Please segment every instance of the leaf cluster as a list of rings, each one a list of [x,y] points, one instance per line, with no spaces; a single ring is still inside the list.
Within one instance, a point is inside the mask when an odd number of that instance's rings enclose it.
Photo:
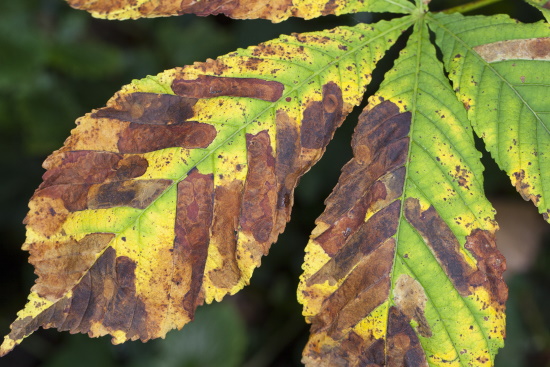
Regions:
[[[534,203],[544,218],[549,221],[550,203],[548,86],[550,51],[550,29],[546,21],[524,25],[505,16],[463,16],[455,12],[472,10],[483,1],[440,12],[429,11],[429,1],[358,1],[269,3],[259,7],[251,3],[94,2],[72,1],[72,6],[89,10],[95,16],[120,19],[193,13],[203,15],[223,13],[234,18],[264,18],[278,23],[291,16],[306,18],[365,11],[402,13],[390,20],[282,37],[208,61],[166,71],[125,86],[105,106],[82,117],[63,147],[45,160],[46,175],[30,202],[25,245],[38,278],[1,349],[4,355],[40,326],[97,336],[112,335],[113,343],[156,338],[193,320],[197,306],[234,294],[250,282],[251,275],[289,220],[296,186],[301,176],[321,158],[331,138],[355,105],[360,105],[378,63],[399,38],[407,41],[377,89],[372,89],[352,137],[353,158],[346,164],[307,245],[297,297],[312,331],[301,360],[307,365],[491,365],[505,337],[505,303],[508,291],[502,276],[506,262],[496,248],[494,211],[484,194],[482,167],[473,137],[475,133],[524,199]],[[71,58],[87,57],[76,49],[51,46],[49,61],[58,68],[93,77],[96,68],[71,69]],[[547,17],[547,3],[533,0],[528,3]]]

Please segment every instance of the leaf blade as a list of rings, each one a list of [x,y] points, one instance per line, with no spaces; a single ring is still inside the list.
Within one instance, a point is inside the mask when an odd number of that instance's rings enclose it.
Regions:
[[[465,112],[447,83],[440,63],[430,42],[427,28],[420,19],[406,47],[361,116],[353,138],[354,158],[344,168],[338,184],[326,202],[327,208],[321,216],[308,244],[298,294],[307,321],[312,323],[311,335],[303,355],[303,363],[313,366],[350,365],[440,365],[461,366],[492,362],[504,336],[504,305],[507,287],[501,277],[505,262],[495,246],[493,211],[483,194],[482,169]]]
[[[206,62],[171,70],[126,86],[102,108],[80,118],[65,146],[46,159],[44,181],[30,202],[25,249],[29,250],[39,278],[0,350],[4,355],[40,326],[85,333],[91,336],[112,335],[113,342],[160,337],[190,321],[197,306],[236,292],[244,286],[289,218],[294,188],[300,176],[318,160],[336,129],[352,106],[359,103],[374,66],[403,30],[411,24],[410,18],[402,18],[388,22],[285,37]]]
[[[458,96],[468,109],[468,116],[477,134],[484,140],[487,149],[500,167],[509,175],[512,183],[525,200],[532,200],[546,221],[550,221],[550,178],[545,174],[550,168],[550,159],[546,153],[550,147],[550,118],[547,112],[550,107],[543,96],[547,95],[550,81],[547,77],[550,66],[550,27],[547,23],[519,24],[505,16],[463,18],[459,15],[445,15],[437,14],[431,23],[444,56],[444,61]]]
[[[268,19],[274,22],[280,22],[287,19],[291,16],[309,19],[325,15],[333,14],[338,15],[369,11],[376,12],[410,13],[414,8],[410,2],[402,0],[330,1],[285,0],[254,2],[242,1],[238,2],[224,1],[203,1],[199,3],[164,0],[143,0],[137,1],[120,0],[115,2],[109,1],[67,0],[72,7],[88,11],[95,17],[110,19],[135,19],[145,17],[171,16],[185,14],[196,14],[200,16],[223,14],[235,19]]]

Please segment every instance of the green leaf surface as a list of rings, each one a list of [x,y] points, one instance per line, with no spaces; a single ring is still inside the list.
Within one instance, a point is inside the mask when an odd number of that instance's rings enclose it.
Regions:
[[[532,200],[546,220],[550,221],[550,130],[550,114],[548,88],[550,84],[550,25],[544,22],[521,24],[503,15],[488,17],[481,16],[465,17],[459,14],[437,14],[430,18],[430,26],[436,35],[436,41],[443,54],[443,60],[457,95],[468,111],[468,117],[477,133],[484,141],[487,149],[500,167],[509,175],[513,184],[525,200]]]

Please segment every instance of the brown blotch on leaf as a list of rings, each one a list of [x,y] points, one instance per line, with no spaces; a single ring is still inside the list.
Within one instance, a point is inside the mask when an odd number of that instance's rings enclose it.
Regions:
[[[213,174],[203,175],[195,167],[182,182],[178,183],[175,231],[175,237],[173,253],[176,272],[184,271],[184,267],[190,267],[190,279],[182,279],[189,284],[190,289],[183,299],[183,307],[192,319],[196,307],[203,302],[202,287],[204,272],[210,240],[210,229],[212,225],[213,215],[214,197]]]
[[[536,206],[540,202],[540,197],[531,193],[530,192],[531,186],[526,179],[525,171],[522,169],[512,174],[516,181],[515,184],[516,189],[520,194],[525,201],[531,200]]]
[[[58,165],[54,166],[47,165],[48,170],[43,177],[43,182],[33,196],[34,204],[43,203],[49,206],[48,212],[53,216],[56,212],[59,216],[65,211],[73,212],[88,209],[88,193],[92,186],[110,182],[117,182],[110,185],[123,185],[118,181],[139,177],[147,171],[148,161],[140,156],[126,156],[110,152],[82,151],[69,151],[58,154]],[[62,202],[63,209],[58,208],[56,202]],[[39,213],[30,211],[29,218]],[[46,217],[42,213],[42,219]]]
[[[308,286],[317,283],[321,284],[328,280],[330,284],[334,284],[347,275],[363,257],[379,249],[382,244],[386,243],[386,240],[396,234],[401,205],[400,201],[395,201],[377,213],[366,222],[352,235],[346,240],[344,245],[341,245],[338,252],[315,274],[308,281]],[[393,258],[393,254],[389,255]],[[388,261],[392,262],[388,257]]]
[[[541,38],[521,39],[517,39],[501,41],[477,46],[473,48],[486,62],[495,62],[507,60],[521,59],[530,60],[550,60],[550,37]]]
[[[364,319],[377,307],[381,305],[387,298],[390,286],[390,280],[385,276],[373,282],[372,273],[366,264],[361,264],[350,280],[346,279],[340,290],[334,294],[330,301],[334,303],[329,307],[323,308],[316,321],[321,321],[318,325],[326,324],[328,335],[336,339],[342,338],[349,329],[352,328]],[[370,281],[368,287],[364,284],[352,284],[362,279]],[[374,270],[378,272],[385,266],[377,265]],[[361,277],[357,272],[366,271],[368,275]],[[312,328],[312,331],[317,331],[316,328]]]
[[[322,15],[325,15],[334,14],[336,9],[338,8],[338,4],[337,4],[336,0],[331,0],[327,1],[323,10],[322,11]]]
[[[395,243],[394,239],[388,239],[371,254],[363,256],[358,264],[333,294],[325,300],[319,314],[312,319],[312,332],[326,331],[333,338],[341,338],[344,330],[354,326],[368,315],[388,298],[390,286],[390,280],[388,276],[392,266],[392,261],[395,250]]]
[[[125,156],[121,154],[101,151],[67,151],[59,154],[58,160],[58,164],[52,167],[48,166],[48,170],[43,176],[43,182],[38,189],[43,189],[51,186],[62,185],[71,185],[73,190],[80,190],[74,185],[85,185],[98,184],[114,180],[118,181],[140,177],[145,173],[148,167],[148,161],[140,155],[131,155]]]
[[[428,246],[429,246],[455,287],[461,295],[465,296],[470,294],[468,277],[471,269],[463,258],[460,252],[460,246],[454,234],[445,222],[439,215],[433,206],[422,212],[418,199],[414,198],[407,198],[405,202],[405,217],[415,228],[420,234]]]
[[[215,188],[214,214],[212,230],[212,242],[217,244],[219,253],[222,257],[222,265],[219,269],[215,269],[208,273],[208,276],[214,285],[220,288],[228,289],[238,283],[241,277],[241,273],[237,261],[236,257],[238,222],[238,218],[240,214],[241,202],[241,198],[243,187],[242,182],[236,180],[225,186],[219,186]]]
[[[305,107],[301,129],[301,144],[304,148],[313,149],[320,149],[325,147],[332,138],[336,129],[341,123],[343,119],[342,113],[343,109],[343,105],[342,92],[339,86],[333,82],[329,82],[323,86],[323,97],[322,101],[311,102]]]
[[[354,159],[345,165],[337,185],[326,202],[327,207],[318,220],[331,225],[324,233],[318,236],[316,240],[329,255],[334,255],[342,246],[347,238],[355,232],[364,220],[367,211],[375,212],[385,207],[402,195],[405,176],[405,170],[403,166],[407,160],[409,141],[408,135],[411,121],[411,113],[400,113],[398,107],[391,102],[385,101],[371,109],[363,112],[360,116],[352,141]]]
[[[311,317],[313,341],[317,336],[324,339],[324,334],[338,343],[338,347],[332,347],[330,342],[316,346],[307,344],[305,358],[316,362],[310,365],[332,366],[337,365],[384,366],[386,350],[383,340],[378,340],[372,335],[365,340],[350,330],[390,298],[391,280],[389,276],[392,269],[396,246],[395,237],[402,206],[401,199],[405,178],[411,118],[411,113],[401,113],[394,103],[385,101],[361,114],[353,138],[354,158],[344,167],[338,183],[326,202],[327,208],[317,221],[323,223],[321,232],[314,234],[312,238],[332,258],[305,282],[308,287],[326,282],[330,285],[341,284],[338,288],[324,300],[318,313]],[[409,354],[409,360],[414,360],[414,356]],[[313,348],[320,350],[314,353]]]
[[[27,226],[29,228],[45,237],[49,237],[55,233],[61,228],[69,213],[69,209],[65,206],[63,198],[59,196],[61,192],[54,192],[50,198],[49,193],[37,190],[33,196],[29,204],[29,211],[23,221]]]
[[[378,339],[370,338],[364,339],[352,330],[345,338],[338,340],[337,346],[319,345],[316,338],[311,338],[304,351],[304,357],[302,361],[305,365],[323,367],[344,366],[385,367],[385,344],[383,339]]]
[[[59,330],[68,330],[72,332],[88,333],[92,336],[100,336],[120,330],[126,333],[128,339],[139,339],[146,341],[159,331],[153,329],[155,324],[148,322],[144,304],[136,294],[135,279],[135,271],[136,265],[134,261],[126,257],[116,257],[116,252],[112,247],[108,247],[73,290],[73,296],[70,300],[70,309],[61,325],[57,326]],[[95,322],[99,322],[103,325],[98,332],[90,330]]]
[[[345,242],[357,233],[361,232],[360,226],[364,225],[364,221],[367,211],[376,212],[368,221],[373,221],[369,226],[375,226],[379,219],[378,214],[401,196],[404,182],[405,167],[403,167],[385,174],[369,186],[366,186],[364,181],[371,181],[373,177],[362,169],[353,171],[347,169],[356,166],[354,162],[350,162],[343,170],[341,177],[349,180],[340,180],[339,184],[327,201],[327,210],[321,215],[320,220],[332,225],[315,239],[331,257],[341,250]],[[390,219],[386,228],[392,228],[394,220]],[[387,233],[387,229],[383,229],[382,233]],[[350,203],[343,202],[346,198]],[[357,185],[353,185],[354,181]]]
[[[418,337],[410,324],[410,320],[405,314],[395,307],[391,306],[389,312],[388,318],[387,341],[386,349],[387,353],[387,367],[428,367],[424,352],[421,345]]]
[[[135,282],[135,262],[127,257],[117,257],[116,252],[112,247],[108,247],[97,259],[72,290],[72,296],[62,298],[34,318],[30,317],[14,322],[9,337],[13,340],[17,340],[31,333],[40,327],[49,328],[56,328],[61,331],[69,331],[73,333],[88,333],[92,338],[120,331],[124,332],[127,338],[133,340],[140,339],[145,342],[152,337],[158,335],[159,331],[148,318],[144,303],[136,293]]]
[[[375,156],[379,154],[380,150],[387,146],[403,140],[408,143],[408,136],[410,129],[412,116],[410,112],[405,112],[401,113],[397,105],[390,101],[384,101],[370,110],[364,111],[361,115],[352,140],[352,145],[355,157],[360,163],[369,162],[375,159]],[[386,155],[394,162],[395,156],[399,156],[403,154],[399,149],[395,152],[387,152]]]
[[[280,99],[284,89],[284,85],[279,82],[253,78],[244,78],[222,77],[204,75],[200,75],[197,79],[193,80],[175,79],[172,84],[172,88],[175,93],[180,96],[194,98],[210,98],[223,96],[242,97],[260,99],[266,101],[274,102]]]
[[[116,169],[116,180],[125,180],[139,177],[143,175],[147,170],[149,164],[147,160],[141,156],[137,155],[130,155],[118,162]]]
[[[39,189],[57,185],[69,184],[73,185],[82,184],[91,184],[104,182],[113,176],[113,172],[123,157],[121,154],[109,152],[85,151],[68,151],[60,154],[59,163],[53,167],[47,166],[48,170],[43,176],[43,181]]]
[[[273,231],[275,219],[275,213],[277,200],[276,185],[277,180],[275,174],[275,159],[273,156],[269,135],[267,131],[262,131],[255,135],[247,134],[246,137],[247,144],[248,164],[249,166],[243,195],[240,222],[242,229],[251,233],[262,249],[262,253],[266,255],[270,244],[274,241],[274,235]]]
[[[482,286],[489,291],[492,301],[504,305],[507,299],[508,293],[508,289],[503,277],[503,273],[506,269],[506,261],[503,255],[499,251],[496,245],[495,235],[485,230],[475,229],[466,239],[465,248],[471,252],[476,259],[478,263],[477,265],[478,269],[470,275],[470,281],[473,286]]]
[[[224,14],[229,17],[239,19],[254,19],[258,18],[265,19],[271,19],[275,21],[279,21],[288,17],[287,13],[292,5],[292,0],[275,0],[267,2],[247,1],[240,1],[236,2],[224,0],[211,0],[207,2],[198,2],[192,1],[176,2],[177,14],[195,14],[201,16]]]
[[[29,262],[34,265],[38,278],[32,290],[42,297],[52,302],[58,300],[71,290],[74,285],[79,281],[81,277],[93,264],[97,258],[97,254],[104,250],[115,235],[108,233],[95,233],[86,235],[85,237],[78,241],[71,239],[62,242],[58,241],[47,241],[29,244],[28,248],[30,255]]]
[[[277,222],[277,227],[282,229],[290,217],[290,213],[293,202],[293,192],[298,182],[300,176],[306,171],[307,165],[300,161],[301,146],[299,140],[299,134],[296,121],[291,120],[288,114],[283,110],[277,110],[276,115],[276,144],[277,148],[275,160],[276,160],[277,193],[277,208],[279,212]]]
[[[139,124],[158,125],[170,125],[184,122],[194,116],[193,107],[197,101],[196,99],[166,94],[157,94],[151,93],[138,92],[129,94],[118,94],[108,103],[107,107],[98,110],[91,114],[93,118],[104,118],[115,119]]]
[[[127,128],[121,131],[117,147],[121,153],[145,153],[172,147],[179,147],[191,149],[196,148],[205,148],[209,146],[217,135],[216,129],[213,125],[190,121],[166,125],[151,125],[135,123],[131,123]]]
[[[423,287],[417,280],[406,274],[402,274],[397,281],[393,293],[395,305],[409,320],[414,320],[418,323],[417,330],[420,335],[427,338],[432,336],[432,332],[425,316],[425,309],[427,298]]]
[[[108,289],[104,294],[112,295],[103,323],[106,328],[110,330],[121,330],[126,332],[126,337],[131,340],[139,338],[143,340],[146,337],[153,337],[148,335],[146,319],[147,315],[144,305],[140,299],[136,297],[135,275],[136,265],[135,261],[125,256],[121,256],[116,258],[114,266],[115,272],[114,271],[113,282],[108,285],[113,289]]]
[[[119,120],[130,124],[123,125],[118,136],[117,146],[120,153],[144,153],[172,147],[195,148],[206,148],[213,140],[217,133],[215,127],[211,125],[187,120],[194,116],[193,107],[197,99],[165,94],[158,94],[137,92],[129,94],[117,94],[115,98],[109,102],[108,106],[94,112],[91,116],[95,118],[105,118]]]
[[[35,204],[39,202],[50,205],[49,212],[53,215],[54,213],[59,214],[63,213],[64,211],[73,212],[87,209],[87,197],[91,184],[75,185],[66,184],[62,185],[52,186],[37,190],[34,195],[32,200]],[[57,209],[52,206],[56,201],[60,202],[62,206],[62,210]],[[35,214],[39,213],[30,211],[28,217]],[[44,220],[44,212],[41,219]]]
[[[88,0],[67,0],[73,8],[97,12],[103,17],[114,14],[122,10],[132,9],[138,14],[132,14],[132,18],[168,16],[187,14],[194,14],[203,16],[223,14],[234,19],[268,19],[274,22],[280,22],[291,16],[309,19],[322,15],[333,14],[338,12],[339,5],[333,0],[329,0],[329,5],[320,11],[313,7],[302,8],[295,5],[292,0],[248,1],[211,0],[205,1],[146,1],[137,6],[136,1]]]
[[[134,180],[114,182],[98,185],[93,185],[88,192],[87,205],[87,209],[100,209],[121,206],[127,206],[139,209],[145,209],[172,184],[172,180],[155,179],[157,180]]]

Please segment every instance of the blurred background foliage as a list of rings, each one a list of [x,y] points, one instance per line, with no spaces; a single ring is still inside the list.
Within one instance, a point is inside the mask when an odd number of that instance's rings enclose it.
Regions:
[[[310,21],[294,19],[278,24],[260,20],[236,21],[220,16],[206,18],[187,16],[119,22],[93,19],[87,13],[71,9],[61,0],[0,1],[0,334],[5,335],[18,310],[22,307],[35,277],[20,246],[24,241],[24,227],[21,223],[26,213],[28,200],[41,181],[41,163],[49,153],[60,147],[74,125],[74,120],[92,109],[101,107],[123,84],[167,69],[219,56],[240,47],[245,47],[274,38],[283,33],[310,31],[379,20],[391,15],[358,14],[339,17],[330,16]],[[308,331],[296,299],[296,290],[304,249],[316,217],[323,211],[323,201],[336,182],[342,165],[351,158],[350,137],[362,103],[338,131],[323,160],[303,178],[297,190],[293,219],[254,275],[250,286],[221,303],[200,307],[195,320],[181,331],[171,331],[165,340],[155,340],[148,343],[132,342],[113,347],[107,338],[91,339],[83,335],[71,335],[50,330],[39,330],[8,355],[0,360],[0,367],[126,366],[131,367],[235,367],[300,366],[301,351],[307,339]],[[550,238],[545,224],[530,205],[522,202],[503,173],[485,156],[487,192],[497,208],[503,229],[499,242],[507,244],[508,262],[513,265],[507,275],[510,288],[508,308],[508,337],[506,346],[497,359],[497,367],[534,366],[550,367]],[[541,15],[520,1],[507,0],[476,11],[483,14],[506,13],[524,22],[540,21]],[[402,39],[380,63],[368,92],[373,92],[403,45]],[[460,1],[432,0],[432,9],[438,10],[465,3]]]

